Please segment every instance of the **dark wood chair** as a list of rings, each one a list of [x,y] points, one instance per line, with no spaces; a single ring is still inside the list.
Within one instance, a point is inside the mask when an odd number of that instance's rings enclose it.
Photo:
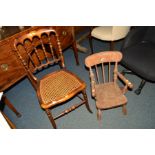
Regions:
[[[56,31],[51,28],[41,28],[41,29],[31,32],[20,37],[15,40],[14,44],[15,52],[18,56],[24,66],[27,73],[27,77],[28,77],[37,93],[37,94],[41,108],[44,109],[54,128],[57,128],[55,120],[61,117],[82,105],[85,104],[89,112],[91,112],[88,102],[86,91],[86,84],[81,80],[74,74],[66,70],[64,62],[64,58],[62,53],[61,44],[59,37]],[[80,103],[76,104],[65,110],[60,114],[54,117],[53,117],[51,108],[52,109],[62,104],[76,96],[82,101]],[[61,69],[48,74],[39,80],[36,76],[36,73],[50,66],[55,64],[60,64]]]
[[[89,56],[85,59],[85,63],[88,68],[89,68],[91,83],[92,96],[94,97],[96,101],[97,113],[97,117],[100,122],[101,118],[101,110],[109,109],[112,108],[122,106],[123,113],[126,114],[127,112],[126,107],[127,99],[124,94],[126,93],[127,89],[128,88],[132,88],[133,86],[123,75],[118,72],[118,64],[122,58],[122,54],[120,52],[116,51],[103,51],[105,52],[100,52]],[[118,84],[118,78],[122,80],[125,84],[125,86],[121,87]],[[105,74],[108,73],[108,75]]]

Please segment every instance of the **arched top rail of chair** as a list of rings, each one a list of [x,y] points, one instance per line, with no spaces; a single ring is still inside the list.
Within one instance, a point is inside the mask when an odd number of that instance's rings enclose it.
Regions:
[[[112,62],[117,62],[121,61],[122,57],[122,53],[118,51],[104,51],[102,52],[96,53],[87,57],[85,60],[85,62],[86,66],[90,68],[90,67],[101,63]]]
[[[58,40],[59,41],[57,32],[53,29],[49,28],[40,28],[42,29],[32,31],[15,39],[14,46],[18,46],[16,45],[20,43],[23,44],[24,44],[25,41],[28,37],[30,41],[32,41],[34,37],[39,37],[40,39],[43,34],[49,35],[48,36],[52,33],[55,35]]]

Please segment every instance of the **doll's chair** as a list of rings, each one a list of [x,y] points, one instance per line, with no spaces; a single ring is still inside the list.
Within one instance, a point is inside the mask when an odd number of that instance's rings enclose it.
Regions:
[[[127,80],[122,74],[118,72],[118,64],[121,60],[122,58],[122,54],[118,51],[103,51],[105,52],[101,52],[93,54],[89,56],[85,59],[85,64],[89,69],[91,84],[91,89],[92,95],[95,99],[96,101],[97,115],[98,120],[101,121],[101,110],[103,110],[117,107],[122,106],[122,110],[124,114],[127,114],[126,106],[127,102],[127,98],[124,94],[127,92],[128,88],[132,88],[133,87],[132,83]],[[119,85],[118,79],[121,79],[125,84],[125,86],[121,87]]]

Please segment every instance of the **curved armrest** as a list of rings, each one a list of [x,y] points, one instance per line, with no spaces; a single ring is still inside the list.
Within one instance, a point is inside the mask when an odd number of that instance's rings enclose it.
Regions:
[[[133,84],[121,74],[122,73],[117,72],[118,77],[131,89],[133,88]]]

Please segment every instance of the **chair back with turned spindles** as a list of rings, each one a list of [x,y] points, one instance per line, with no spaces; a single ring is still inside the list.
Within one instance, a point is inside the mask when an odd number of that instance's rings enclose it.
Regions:
[[[61,44],[56,31],[52,29],[47,29],[41,28],[43,29],[36,30],[24,35],[17,38],[16,39],[14,43],[15,52],[23,64],[28,74],[28,76],[34,87],[36,87],[38,80],[34,75],[33,73],[35,73],[49,66],[59,62],[59,63],[61,67],[65,67],[64,63],[64,59],[62,53]]]
[[[71,72],[66,69],[64,64],[64,60],[60,43],[59,37],[56,31],[51,28],[44,28],[31,32],[16,39],[14,44],[15,52],[18,56],[25,68],[28,77],[36,91],[39,102],[42,109],[44,109],[53,127],[53,128],[57,128],[55,120],[59,118],[64,116],[84,104],[85,104],[88,111],[92,112],[89,106],[86,91],[86,85],[84,81],[83,81],[77,76]],[[70,106],[58,114],[53,116],[52,109],[57,107],[58,105],[65,104],[76,96],[81,100],[81,102]],[[62,69],[50,72],[38,80],[35,73],[55,63],[59,64]]]
[[[90,73],[90,77],[92,85],[92,86],[98,84],[114,81],[115,83],[117,79],[118,66],[118,62],[120,62],[122,58],[122,54],[120,52],[116,51],[105,51],[103,52],[98,53],[88,56],[85,61],[86,66],[89,68]],[[106,76],[107,68],[108,66],[108,76]],[[92,91],[93,96],[95,95]]]
[[[117,70],[118,63],[122,58],[122,54],[119,52],[113,52],[107,51],[109,52],[104,51],[106,52],[102,52],[91,55],[87,57],[85,61],[86,65],[89,69],[91,73],[94,73],[93,74],[96,78],[96,80],[94,80],[98,83],[102,83],[100,82],[106,83],[104,82],[109,82],[113,79],[115,80],[113,81],[116,81],[116,77],[115,74],[113,78],[112,77],[112,73],[111,75],[112,68],[112,64],[114,64],[114,75]],[[106,69],[105,68],[108,63],[108,79],[106,79],[105,72]],[[101,71],[102,73],[100,76],[99,72],[100,74],[99,70],[101,67]],[[94,71],[93,71],[93,67],[96,70]]]

